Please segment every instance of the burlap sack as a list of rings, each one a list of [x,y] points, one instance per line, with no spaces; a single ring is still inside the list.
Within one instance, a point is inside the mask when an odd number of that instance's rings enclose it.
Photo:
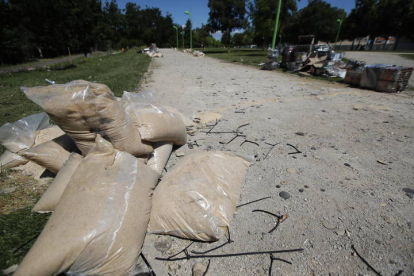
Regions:
[[[76,153],[71,153],[70,156],[63,166],[59,171],[52,183],[33,208],[31,212],[37,212],[42,213],[53,212],[64,192],[64,191],[76,169],[83,159],[83,157]]]
[[[72,151],[76,150],[76,146],[72,139],[67,135],[63,135],[52,140],[18,153],[22,156],[44,167],[54,173],[57,174],[64,164],[68,159]]]
[[[95,146],[77,168],[59,203],[42,232],[15,272],[14,276],[45,276],[56,275],[66,271],[70,275],[128,275],[135,265],[139,256],[144,239],[151,209],[151,195],[158,179],[158,174],[130,154],[114,150],[111,144],[98,135]]]
[[[3,169],[12,168],[18,166],[23,165],[29,162],[29,160],[24,157],[20,156],[21,155],[8,151],[10,150],[5,150],[5,151],[1,157],[0,158],[0,167]]]
[[[113,94],[106,85],[77,80],[61,85],[53,85],[45,87],[21,88],[27,97],[42,107],[60,128],[74,140],[84,156],[93,146],[97,134],[101,134],[106,139],[111,142],[116,149],[128,152],[135,156],[152,153],[152,147],[148,144],[142,142],[138,131],[131,120],[127,116],[116,100]]]
[[[211,151],[207,152],[201,151],[195,151],[184,157],[162,178],[153,195],[153,203],[148,232],[156,234],[167,234],[183,238],[204,241],[216,241],[223,235],[230,224],[240,195],[240,186],[245,176],[249,162],[229,152]]]
[[[154,150],[154,151],[150,156],[147,163],[147,166],[159,173],[161,175],[168,160],[172,151],[173,146],[173,142],[158,142],[153,144]]]

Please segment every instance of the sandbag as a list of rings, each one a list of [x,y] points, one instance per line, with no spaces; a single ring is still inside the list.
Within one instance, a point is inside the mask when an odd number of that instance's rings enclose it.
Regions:
[[[34,146],[40,145],[41,144],[52,140],[65,134],[63,130],[61,130],[58,126],[54,125],[49,127],[35,132],[36,137],[35,138]]]
[[[154,146],[154,151],[150,156],[147,163],[147,166],[159,173],[161,175],[168,160],[172,151],[173,146],[173,142],[156,142],[158,143],[154,143],[153,148]]]
[[[22,165],[23,165],[29,162],[29,160],[24,157],[23,157],[18,154],[12,152],[8,150],[5,150],[5,151],[1,157],[0,158],[0,166],[2,169],[6,169],[16,167]]]
[[[139,132],[118,103],[110,89],[105,85],[79,80],[60,85],[52,85],[44,87],[20,87],[26,96],[44,109],[59,127],[74,140],[83,155],[86,155],[93,146],[97,134],[101,134],[106,139],[111,142],[116,149],[128,152],[135,156],[152,153],[152,147],[148,144],[142,142]]]
[[[143,98],[139,97],[137,93],[124,92],[123,97],[126,108],[133,119],[136,126],[137,126],[142,139],[146,141],[155,142],[173,142],[174,145],[183,145],[187,143],[187,136],[186,127],[180,117],[169,112],[157,104],[150,101],[144,101]],[[131,114],[135,114],[135,117]]]
[[[244,159],[232,153],[216,151],[194,151],[184,157],[164,176],[154,192],[152,204],[153,204],[148,231],[154,234],[167,234],[188,239],[204,241],[216,241],[227,232],[227,228],[230,224],[240,195],[240,186],[245,176],[249,163]]]
[[[64,192],[72,176],[79,165],[83,159],[83,157],[76,153],[71,153],[70,156],[63,166],[59,171],[52,183],[33,208],[31,212],[37,212],[42,213],[53,212]]]
[[[50,276],[65,272],[69,275],[128,275],[135,265],[138,259],[144,239],[151,208],[151,195],[158,179],[158,174],[128,153],[115,150],[109,142],[103,139],[98,135],[94,146],[78,167],[72,177],[52,215],[38,238],[19,266],[14,276]]]
[[[16,153],[22,150],[32,147],[35,141],[36,131],[46,128],[50,126],[49,122],[49,118],[47,114],[43,112],[43,113],[36,114],[25,117],[19,120],[14,123],[7,123],[0,127],[0,143],[10,151]]]
[[[71,152],[75,150],[76,146],[72,139],[67,135],[63,135],[50,141],[41,144],[24,151],[20,152],[19,154],[28,159],[44,167],[54,173],[57,174],[69,157]]]
[[[174,108],[170,106],[163,105],[161,106],[169,112],[181,118],[186,127],[194,126],[195,124],[190,118],[186,116],[181,112],[175,108]]]

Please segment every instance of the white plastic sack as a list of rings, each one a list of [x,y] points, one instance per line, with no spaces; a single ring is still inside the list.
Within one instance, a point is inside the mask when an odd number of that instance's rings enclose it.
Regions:
[[[147,154],[152,152],[152,147],[148,144],[143,143],[137,129],[116,100],[113,94],[106,85],[79,80],[60,85],[52,85],[44,87],[31,87],[33,88],[20,87],[26,96],[44,109],[61,129],[73,139],[84,156],[94,145],[95,139],[98,134],[111,142],[115,148],[129,153],[135,156]]]
[[[186,127],[181,117],[169,112],[160,105],[153,102],[151,98],[147,97],[146,94],[140,95],[142,93],[136,93],[124,92],[123,99],[126,109],[131,118],[135,118],[135,123],[143,140],[154,142],[172,142],[176,145],[184,145],[187,141],[187,136]]]
[[[151,195],[158,179],[157,173],[128,153],[115,150],[109,142],[97,135],[96,144],[77,168],[55,210],[38,238],[19,266],[14,276],[44,276],[57,275],[65,271],[68,275],[108,275],[115,276],[128,275],[133,269],[138,259],[144,239],[148,223],[151,207]]]
[[[6,150],[0,158],[0,167],[3,169],[12,168],[18,166],[23,165],[29,162],[29,160],[24,157],[21,156],[8,150]]]
[[[240,187],[249,165],[248,161],[230,152],[210,151],[195,151],[185,156],[162,178],[153,195],[152,208],[148,232],[154,234],[167,234],[188,239],[204,241],[216,241],[227,232],[227,228],[230,224],[240,196]]]
[[[78,166],[82,162],[83,158],[82,156],[76,153],[72,153],[68,159],[58,173],[46,191],[39,200],[33,208],[31,212],[37,212],[42,213],[53,212],[64,192]]]
[[[22,118],[14,123],[7,123],[0,127],[0,143],[10,151],[15,153],[22,150],[30,148],[34,144],[36,135],[35,136],[35,132],[39,130],[44,129],[50,126],[49,121],[49,117],[45,112],[37,114]]]
[[[161,175],[168,160],[172,151],[173,146],[173,142],[158,142],[153,145],[154,149],[154,151],[150,156],[147,163],[147,166],[159,173]]]

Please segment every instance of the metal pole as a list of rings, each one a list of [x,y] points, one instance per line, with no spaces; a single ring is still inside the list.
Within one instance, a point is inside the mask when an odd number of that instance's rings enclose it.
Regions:
[[[179,48],[178,35],[178,27],[177,26],[173,26],[176,31],[176,38],[177,44],[176,42],[177,46],[176,45],[177,49]]]
[[[337,40],[338,40],[341,27],[342,21],[341,19],[337,19],[337,22],[339,22],[339,27],[337,33],[337,35],[335,41],[335,45],[336,47]]]
[[[282,0],[279,0],[277,12],[276,17],[275,26],[273,35],[272,44],[272,49],[275,49],[275,44],[277,35],[278,25],[280,13],[281,6]]]
[[[182,40],[183,50],[185,48],[184,43],[184,32],[181,32],[182,36]]]
[[[192,8],[190,8],[190,47],[191,51],[193,47],[192,44]]]

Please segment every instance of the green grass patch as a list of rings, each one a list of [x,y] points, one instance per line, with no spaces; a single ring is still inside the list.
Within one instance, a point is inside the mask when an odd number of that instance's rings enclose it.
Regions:
[[[37,235],[41,232],[50,215],[46,214],[31,213],[31,207],[26,208],[15,211],[7,215],[0,214],[0,248],[3,248],[0,252],[0,262],[1,266],[0,269],[5,269],[20,262],[33,244]]]
[[[414,54],[402,54],[398,55],[401,56],[403,58],[407,59],[414,60]]]
[[[42,112],[41,108],[31,101],[20,91],[19,86],[25,86],[29,87],[50,85],[44,80],[47,79],[60,83],[66,83],[73,80],[81,79],[106,84],[113,91],[116,96],[121,96],[124,90],[129,91],[138,90],[141,78],[147,70],[151,59],[146,55],[136,53],[136,51],[131,50],[127,52],[114,55],[95,57],[90,59],[84,58],[75,59],[73,63],[65,62],[53,65],[48,69],[40,69],[32,71],[24,71],[13,73],[8,73],[0,74],[0,126],[8,122],[13,122],[24,117],[37,113]]]

